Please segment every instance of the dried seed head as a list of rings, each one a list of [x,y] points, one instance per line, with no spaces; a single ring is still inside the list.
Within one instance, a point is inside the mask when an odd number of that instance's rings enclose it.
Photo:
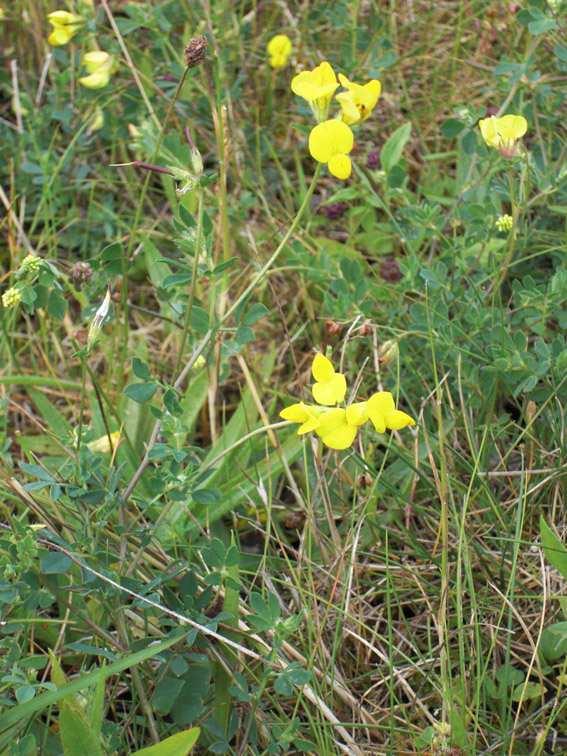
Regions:
[[[91,267],[88,263],[82,262],[77,262],[71,267],[70,275],[72,282],[79,287],[90,280],[93,272]]]
[[[393,283],[400,281],[403,276],[398,261],[393,257],[388,257],[381,262],[379,270],[381,278],[386,281]]]
[[[194,67],[202,63],[206,56],[208,43],[205,36],[202,35],[192,38],[185,48],[185,61],[188,68]]]

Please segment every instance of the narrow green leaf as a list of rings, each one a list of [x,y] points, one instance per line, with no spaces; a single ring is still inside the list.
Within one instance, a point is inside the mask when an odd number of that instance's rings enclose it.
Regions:
[[[394,132],[387,140],[382,148],[380,155],[380,160],[383,168],[387,173],[398,163],[401,158],[404,149],[410,137],[412,128],[411,122],[407,122],[394,131]]]
[[[0,733],[23,719],[27,718],[49,706],[56,704],[64,698],[97,683],[99,679],[106,679],[123,671],[139,664],[159,654],[179,641],[186,635],[186,631],[181,630],[162,642],[152,644],[146,648],[131,654],[113,663],[90,672],[54,691],[47,692],[20,706],[16,706],[9,710],[0,717]]]
[[[567,549],[565,546],[542,516],[540,516],[540,533],[541,541],[545,556],[548,562],[557,569],[564,579],[567,579]]]
[[[92,727],[84,711],[80,709],[78,705],[63,701],[60,705],[61,710],[59,716],[60,736],[63,746],[64,756],[72,756],[104,756],[100,740],[100,736]]]
[[[195,727],[176,734],[152,746],[137,751],[131,756],[185,756],[192,750],[200,735],[200,728]]]

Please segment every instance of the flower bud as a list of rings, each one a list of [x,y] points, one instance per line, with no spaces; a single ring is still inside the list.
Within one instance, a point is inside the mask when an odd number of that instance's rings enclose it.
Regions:
[[[508,232],[512,230],[513,226],[513,219],[511,215],[506,214],[498,217],[495,223],[497,230],[501,232]]]
[[[399,352],[398,342],[394,340],[387,340],[381,344],[378,350],[378,353],[380,364],[387,365],[398,358]]]
[[[99,335],[106,317],[108,315],[111,299],[110,289],[108,289],[102,303],[96,312],[94,317],[90,325],[87,340],[87,351],[90,351],[94,345]]]
[[[10,309],[15,308],[20,303],[22,298],[21,294],[21,290],[17,287],[11,287],[4,292],[2,296],[2,303],[5,309]]]
[[[34,254],[28,254],[22,262],[18,271],[18,277],[28,275],[34,275],[39,272],[42,266],[42,259],[38,256]]]

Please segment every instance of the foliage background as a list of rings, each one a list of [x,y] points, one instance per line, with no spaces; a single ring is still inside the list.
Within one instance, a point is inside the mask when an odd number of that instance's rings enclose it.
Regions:
[[[48,2],[4,2],[0,104],[2,200],[0,270],[2,288],[24,281],[24,303],[15,310],[0,308],[0,669],[0,752],[14,755],[92,752],[128,754],[195,725],[202,727],[196,750],[205,753],[562,753],[567,747],[565,719],[567,631],[565,531],[566,231],[565,94],[567,55],[565,3],[461,1],[215,2],[98,2],[89,10],[87,27],[65,48],[46,45]],[[346,185],[323,175],[307,212],[274,266],[221,324],[288,229],[314,172],[305,144],[310,125],[309,111],[288,90],[292,72],[325,59],[356,80],[380,77],[384,92],[373,117],[357,132],[353,176]],[[362,397],[384,386],[418,419],[418,430],[381,438],[368,429],[352,452],[335,454],[297,438],[291,427],[265,431],[292,397],[306,397],[313,349],[329,347]],[[529,123],[525,157],[507,162],[480,142],[477,119],[498,110],[524,114]],[[81,55],[95,43],[120,61],[109,86],[94,93],[78,86]],[[185,127],[204,158],[201,208],[195,188],[179,195],[172,177],[124,164],[140,161],[187,171],[191,163]],[[273,73],[266,64],[265,43],[280,31],[289,34],[295,47],[291,67]],[[184,45],[201,32],[209,39],[207,61],[182,79]],[[95,350],[84,353],[88,327],[109,286],[113,305]],[[46,261],[38,278],[17,278],[22,260],[32,250]],[[110,455],[89,444],[119,430],[122,442]],[[192,369],[190,360],[205,338],[206,367]],[[495,221],[506,212],[515,218],[512,233],[499,232]],[[102,110],[104,125],[93,131],[93,117]]]

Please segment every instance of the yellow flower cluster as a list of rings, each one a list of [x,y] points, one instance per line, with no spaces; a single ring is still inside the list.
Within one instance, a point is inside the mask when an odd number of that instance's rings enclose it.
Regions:
[[[354,136],[350,126],[363,122],[370,116],[378,101],[381,91],[381,82],[375,79],[363,85],[352,82],[340,73],[338,79],[331,65],[325,61],[310,71],[302,71],[292,79],[291,88],[294,93],[307,101],[318,123],[312,130],[309,137],[309,148],[311,156],[317,161],[327,165],[331,175],[343,180],[351,176],[352,164],[349,154],[354,147]],[[345,90],[335,96],[342,110],[339,118],[327,119],[331,102],[340,84]]]
[[[48,43],[53,46],[63,46],[69,43],[84,24],[84,19],[79,15],[63,10],[57,10],[48,14],[47,19],[52,27],[52,31],[48,38]]]
[[[4,292],[2,296],[2,303],[5,309],[11,309],[17,307],[21,301],[22,297],[20,288],[16,287],[11,287]]]
[[[498,150],[505,157],[510,158],[518,155],[518,141],[524,136],[527,131],[527,121],[523,116],[510,114],[502,117],[493,116],[480,120],[478,124],[483,138],[487,146]]]
[[[335,406],[344,401],[347,389],[345,375],[336,372],[331,361],[319,352],[313,360],[312,371],[315,382],[312,387],[313,397],[319,406],[299,402],[283,409],[280,414],[283,419],[299,424],[298,435],[314,431],[326,446],[340,451],[353,445],[360,427],[370,420],[377,432],[383,433],[387,430],[398,430],[416,423],[412,417],[396,408],[392,394],[384,391],[374,393],[367,401],[353,403],[344,408]]]
[[[107,85],[115,67],[115,61],[113,56],[100,50],[95,50],[85,54],[82,59],[82,63],[88,72],[86,76],[79,78],[79,83],[86,88],[95,89],[101,89]],[[62,46],[67,45],[85,24],[85,19],[81,16],[65,10],[57,10],[48,14],[47,18],[52,30],[48,37],[48,43],[53,46]],[[101,127],[96,125],[89,130],[93,131]]]
[[[507,214],[498,217],[495,223],[497,230],[501,232],[506,233],[511,231],[513,227],[513,217]]]

